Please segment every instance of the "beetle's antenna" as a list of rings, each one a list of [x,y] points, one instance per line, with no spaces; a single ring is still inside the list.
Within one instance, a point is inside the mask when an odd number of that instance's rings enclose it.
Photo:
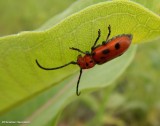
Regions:
[[[78,97],[80,94],[82,93],[78,91],[79,83],[81,78],[82,72],[82,68],[80,68],[80,72],[79,77],[77,83],[76,93]]]
[[[76,64],[78,63],[73,61],[72,61],[68,63],[58,67],[52,68],[46,68],[40,65],[37,59],[36,58],[36,62],[38,66],[42,69],[47,70],[54,70],[62,68],[67,66],[71,64],[75,65]]]

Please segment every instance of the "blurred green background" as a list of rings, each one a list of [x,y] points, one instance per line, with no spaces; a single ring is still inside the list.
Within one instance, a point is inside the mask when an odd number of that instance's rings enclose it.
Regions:
[[[17,0],[12,1],[10,0],[0,0],[0,16],[1,14],[0,21],[0,36],[17,33],[21,31],[25,31],[32,30],[39,28],[43,23],[55,15],[61,12],[65,9],[76,0],[69,0],[65,1],[57,0],[25,0],[27,1]]]
[[[58,121],[58,126],[123,126],[160,126],[160,42],[155,40],[155,41],[139,45],[137,52],[133,61],[125,72],[115,83],[105,89],[99,90],[91,94],[83,95],[80,99],[76,100],[71,103],[63,110],[59,116]],[[66,9],[70,5],[77,0],[68,0],[64,1],[50,0],[45,1],[43,0],[29,0],[25,1],[17,0],[12,1],[10,0],[0,0],[0,13],[1,17],[0,24],[0,36],[18,33],[19,32],[29,30],[33,30],[38,28],[50,18]],[[151,5],[152,1],[145,2],[141,0],[140,3],[147,7],[156,13],[160,15],[160,3],[156,0],[153,1],[153,5]]]

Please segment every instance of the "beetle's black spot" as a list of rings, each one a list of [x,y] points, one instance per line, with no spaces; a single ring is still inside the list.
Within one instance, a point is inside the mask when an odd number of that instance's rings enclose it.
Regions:
[[[97,61],[96,63],[99,64],[101,62]]]
[[[103,54],[107,54],[111,51],[108,49],[106,49],[102,51]]]
[[[120,48],[120,44],[118,43],[115,44],[115,49],[118,50]]]
[[[93,57],[96,53],[94,52],[92,53]]]
[[[90,64],[86,63],[86,67],[87,66]]]
[[[106,58],[105,57],[101,57],[102,60]]]
[[[91,59],[90,63],[94,63],[93,62]]]

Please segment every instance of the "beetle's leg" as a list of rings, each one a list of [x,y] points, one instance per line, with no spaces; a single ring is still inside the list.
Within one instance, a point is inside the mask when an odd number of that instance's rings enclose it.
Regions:
[[[85,54],[87,53],[80,50],[80,49],[72,47],[69,48],[76,51],[77,51],[81,53]]]
[[[39,68],[40,66],[41,69],[48,70],[54,70],[62,68],[67,66],[71,64],[75,65],[76,64],[78,63],[73,61],[72,61],[68,63],[58,67],[52,68],[46,68],[40,65],[37,59],[36,58],[36,62]]]
[[[107,36],[106,41],[107,42],[111,33],[111,26],[109,24],[108,28],[108,32],[109,31]]]
[[[82,73],[82,69],[80,67],[80,72],[79,77],[77,83],[76,93],[78,97],[80,94],[82,93],[78,91],[79,84],[81,77]]]
[[[106,41],[102,41],[102,45],[105,45],[106,43]]]
[[[92,51],[95,47],[101,35],[101,30],[99,28],[98,32],[98,36],[93,45],[91,48]]]

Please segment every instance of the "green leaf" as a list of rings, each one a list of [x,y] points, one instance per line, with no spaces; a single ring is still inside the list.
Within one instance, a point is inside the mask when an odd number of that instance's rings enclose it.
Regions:
[[[160,35],[160,19],[158,16],[139,5],[135,3],[127,1],[109,1],[94,5],[87,8],[68,17],[49,29],[45,30],[30,32],[23,32],[19,34],[0,38],[0,53],[1,57],[0,62],[0,97],[1,101],[0,106],[0,110],[3,115],[3,119],[9,119],[11,118],[17,120],[29,120],[33,123],[29,125],[37,125],[39,124],[44,125],[54,118],[61,109],[74,98],[70,96],[75,96],[75,90],[77,79],[77,71],[80,69],[76,66],[71,66],[55,71],[44,71],[38,68],[35,62],[36,58],[44,67],[54,67],[59,66],[76,59],[78,53],[70,50],[69,47],[76,47],[84,50],[89,50],[96,38],[98,29],[101,29],[102,33],[99,43],[101,43],[105,39],[108,32],[107,28],[110,23],[112,30],[111,37],[119,34],[128,33],[133,34],[133,43],[139,43],[158,38]],[[81,95],[85,95],[85,91],[104,87],[110,84],[118,78],[130,63],[134,56],[136,47],[133,44],[130,49],[123,56],[103,65],[94,67],[93,69],[84,71],[80,85]],[[20,115],[13,117],[14,112],[15,113],[23,111]],[[10,109],[10,112],[4,113]],[[23,102],[22,106],[18,107]],[[31,111],[33,113],[30,117]],[[27,100],[31,98],[34,99]],[[46,103],[42,105],[45,101]]]
[[[91,6],[89,5],[95,4],[101,2],[108,1],[106,0],[84,0],[86,1],[81,0],[79,1],[74,3],[67,9],[62,13],[58,15],[55,16],[48,21],[38,29],[36,30],[44,30],[50,28],[61,21],[63,19],[68,16],[70,16],[70,15],[75,13],[81,10],[86,7]]]
[[[151,0],[153,1],[145,0],[147,1],[141,0],[131,0],[133,1],[141,4],[142,5],[146,6],[145,7],[158,14],[160,14],[160,1],[158,0]]]

